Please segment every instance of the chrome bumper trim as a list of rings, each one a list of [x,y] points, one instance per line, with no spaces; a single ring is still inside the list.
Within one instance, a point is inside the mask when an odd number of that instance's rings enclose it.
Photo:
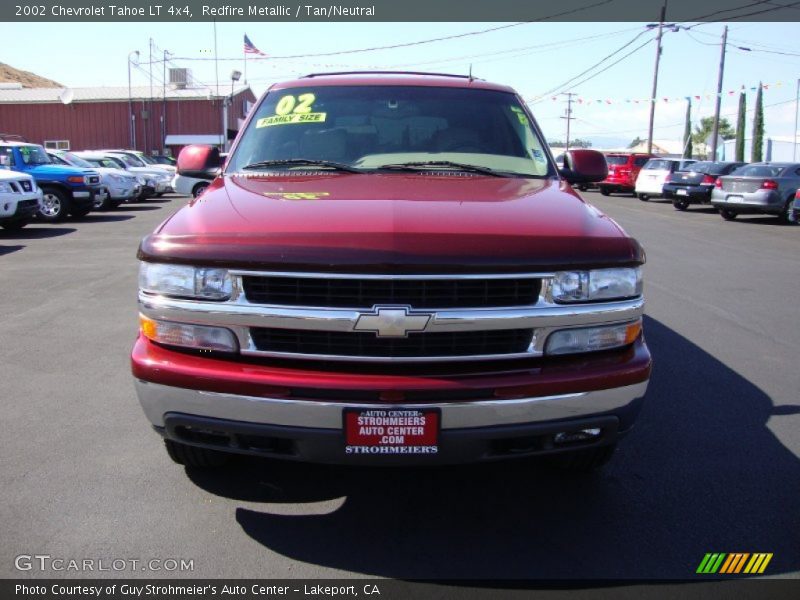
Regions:
[[[135,384],[138,397],[146,415],[152,424],[159,427],[164,425],[163,414],[174,412],[206,417],[275,425],[331,429],[340,429],[342,425],[342,411],[346,408],[383,408],[399,406],[410,408],[436,408],[442,411],[441,429],[454,429],[542,422],[588,416],[623,408],[645,394],[648,382],[610,389],[577,393],[507,400],[491,400],[418,404],[354,403],[267,398],[203,391],[166,386],[136,379]]]

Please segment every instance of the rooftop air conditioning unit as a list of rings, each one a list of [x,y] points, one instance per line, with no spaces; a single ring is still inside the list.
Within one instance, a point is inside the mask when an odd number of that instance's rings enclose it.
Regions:
[[[190,71],[186,68],[169,68],[169,80],[170,86],[174,89],[185,89],[190,81]]]

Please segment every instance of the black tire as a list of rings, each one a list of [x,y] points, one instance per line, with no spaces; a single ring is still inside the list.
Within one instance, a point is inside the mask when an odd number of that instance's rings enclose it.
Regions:
[[[155,194],[155,197],[159,198],[163,196],[165,192],[160,192]]]
[[[577,187],[578,190],[583,192],[588,191],[589,187],[587,184],[581,184],[577,185]]]
[[[641,201],[645,202],[649,201],[650,197],[649,195],[645,194],[635,194],[638,198]]]
[[[791,195],[787,200],[782,211],[778,217],[781,223],[789,225],[797,224],[794,219],[793,211],[794,195]]]
[[[731,221],[735,219],[739,214],[735,212],[725,208],[721,208],[717,210],[722,217],[727,221]]]
[[[18,231],[20,230],[30,223],[30,219],[20,219],[12,221],[8,221],[0,225],[4,229],[10,231]]]
[[[71,210],[71,201],[67,193],[58,188],[52,187],[42,187],[43,195],[43,202],[38,213],[38,218],[46,222],[59,222],[64,220]]]
[[[192,196],[195,198],[199,197],[207,189],[211,182],[200,182],[195,185],[192,190]]]
[[[575,472],[588,472],[601,468],[610,461],[616,449],[617,444],[610,444],[593,448],[573,451],[554,455],[547,457],[547,461],[550,466],[561,470]]]
[[[110,194],[107,189],[103,200],[98,202],[97,199],[93,205],[93,210],[99,210],[103,211],[108,210],[114,206],[114,201],[110,198]]]
[[[673,206],[676,210],[685,211],[687,210],[689,206],[689,202],[686,200],[673,200],[672,205],[673,203]]]
[[[600,188],[600,191],[601,195],[605,196],[609,196],[610,195],[610,191],[609,190],[604,188]]]
[[[165,446],[168,454],[173,461],[178,464],[189,467],[210,468],[223,466],[229,460],[229,455],[226,453],[188,445],[171,440],[165,439]]]

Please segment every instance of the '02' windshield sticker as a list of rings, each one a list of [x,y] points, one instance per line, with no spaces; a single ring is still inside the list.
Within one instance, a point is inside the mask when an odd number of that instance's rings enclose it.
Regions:
[[[286,95],[281,98],[276,105],[274,116],[259,119],[256,123],[256,128],[268,127],[269,126],[302,123],[318,123],[325,122],[326,118],[326,113],[322,112],[313,112],[313,104],[316,98],[314,94],[310,93],[305,93],[297,96],[291,95]]]
[[[285,200],[317,200],[329,196],[330,194],[326,192],[263,192],[263,195],[267,197],[276,197]]]

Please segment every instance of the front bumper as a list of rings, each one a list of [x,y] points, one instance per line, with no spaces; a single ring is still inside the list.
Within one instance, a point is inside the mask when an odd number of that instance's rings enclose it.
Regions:
[[[101,192],[101,188],[97,187],[91,188],[73,188],[70,190],[74,207],[79,208],[93,207],[97,195]]]
[[[436,464],[477,461],[561,451],[575,448],[553,444],[554,433],[597,427],[603,434],[588,445],[610,444],[632,426],[646,390],[651,368],[651,357],[642,337],[626,350],[538,361],[539,366],[507,367],[481,373],[461,373],[430,375],[378,375],[279,367],[201,357],[161,348],[140,336],[131,355],[136,390],[146,416],[162,435],[180,442],[234,452],[326,463],[415,463]],[[438,409],[441,414],[440,452],[435,455],[346,455],[342,422],[345,408],[397,408]],[[429,401],[387,401],[378,399],[382,392],[417,394]],[[463,394],[467,391],[470,399],[447,400],[448,394]],[[362,399],[373,392],[375,400]]]
[[[24,219],[32,218],[38,211],[41,204],[41,190],[37,193],[17,194],[10,200],[6,201],[6,198],[0,198],[0,220],[14,221]]]

